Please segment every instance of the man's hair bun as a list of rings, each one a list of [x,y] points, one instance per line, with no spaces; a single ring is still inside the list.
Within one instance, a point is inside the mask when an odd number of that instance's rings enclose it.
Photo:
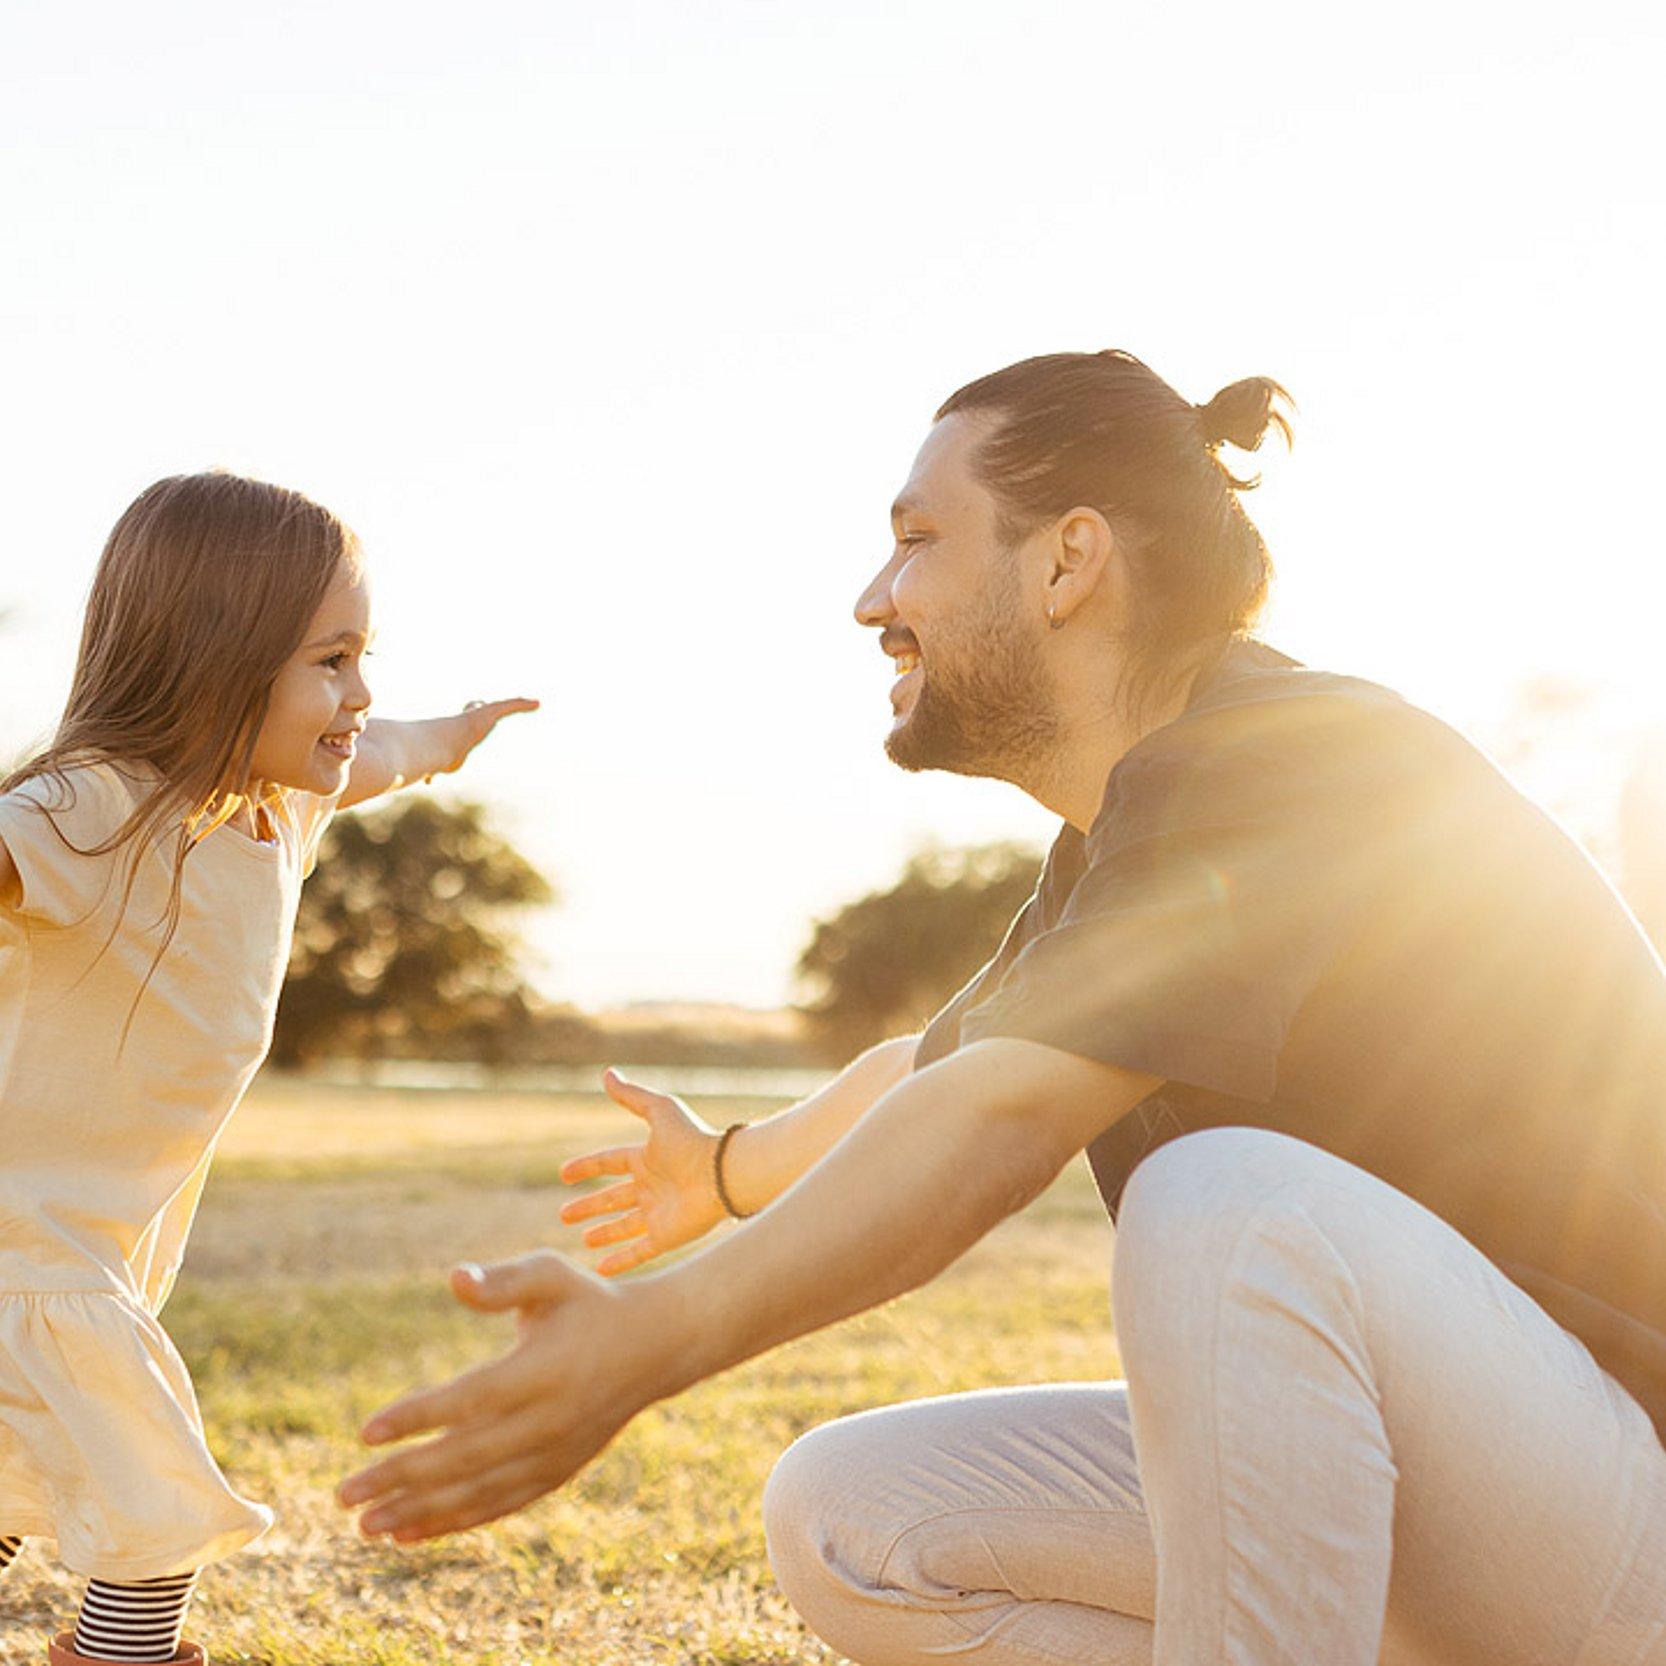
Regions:
[[[1258,376],[1242,379],[1224,387],[1206,404],[1195,408],[1195,421],[1203,444],[1212,451],[1225,442],[1246,451],[1257,451],[1271,426],[1277,428],[1288,446],[1293,439],[1289,419],[1277,402],[1294,409],[1294,403],[1287,391],[1273,379]]]

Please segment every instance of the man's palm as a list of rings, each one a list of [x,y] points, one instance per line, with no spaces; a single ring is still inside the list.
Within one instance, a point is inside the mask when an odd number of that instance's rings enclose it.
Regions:
[[[561,1179],[570,1184],[603,1175],[624,1176],[619,1184],[602,1188],[563,1206],[560,1218],[569,1223],[611,1216],[585,1231],[585,1243],[593,1248],[622,1243],[629,1246],[606,1256],[596,1266],[596,1272],[609,1276],[625,1272],[701,1236],[723,1217],[715,1192],[713,1161],[716,1133],[679,1100],[635,1084],[609,1070],[603,1084],[614,1101],[639,1116],[648,1128],[644,1144],[600,1151],[573,1159],[562,1166]]]

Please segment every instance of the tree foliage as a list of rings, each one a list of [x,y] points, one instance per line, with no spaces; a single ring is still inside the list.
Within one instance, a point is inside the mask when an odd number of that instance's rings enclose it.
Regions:
[[[419,1052],[495,1058],[528,1016],[528,999],[520,968],[521,944],[513,922],[518,912],[555,901],[554,887],[491,828],[481,805],[410,796],[372,812],[338,817],[326,832],[316,869],[303,892],[289,971],[277,1018],[272,1057],[283,1068],[325,1057]]]
[[[1009,842],[958,849],[929,848],[914,855],[893,887],[860,898],[813,924],[811,939],[799,958],[796,971],[808,997],[800,1007],[817,1027],[830,1056],[842,1058],[878,1040],[919,1027],[996,951],[1007,926],[1036,886],[1041,861],[1029,848]]]

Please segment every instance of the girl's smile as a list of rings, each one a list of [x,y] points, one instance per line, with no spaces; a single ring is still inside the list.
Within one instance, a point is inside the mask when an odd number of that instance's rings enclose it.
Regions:
[[[343,561],[303,636],[301,645],[277,674],[250,767],[251,778],[326,796],[337,794],[345,785],[372,698],[362,671],[370,640],[370,602],[368,584],[362,565]]]

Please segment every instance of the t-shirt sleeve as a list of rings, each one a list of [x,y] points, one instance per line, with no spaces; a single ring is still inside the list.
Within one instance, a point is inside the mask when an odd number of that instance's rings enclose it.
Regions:
[[[1035,891],[1011,921],[997,951],[941,1009],[927,1024],[915,1053],[914,1070],[920,1070],[954,1052],[961,1045],[963,1019],[996,990],[1024,948],[1043,929],[1042,922],[1049,913],[1049,901],[1074,873],[1079,860],[1079,838],[1067,831],[1050,851]]]
[[[1013,921],[1000,949],[929,1021],[915,1050],[914,1069],[918,1071],[956,1051],[961,1043],[963,1021],[997,986],[1016,953],[1014,942],[1032,935],[1029,920],[1036,910],[1036,899],[1032,897]]]
[[[313,872],[323,837],[339,805],[339,794],[326,797],[292,789],[287,796],[287,804],[291,825],[298,849],[301,876],[304,880]]]
[[[1297,722],[1273,744],[1199,744],[1207,725],[1176,725],[1177,733],[1124,761],[1087,843],[1087,866],[1056,922],[1024,948],[998,986],[960,1021],[960,1039],[1019,1038],[1243,1099],[1267,1101],[1276,1090],[1279,1058],[1295,1016],[1352,930],[1373,887],[1371,823],[1387,813],[1368,747],[1352,756],[1324,731],[1310,732]]]
[[[63,777],[45,776],[30,779],[0,797],[0,832],[19,875],[20,889],[9,910],[20,918],[38,924],[62,928],[78,924],[96,911],[117,876],[118,855],[96,849],[114,836],[134,810],[134,797],[107,768],[78,766]]]

